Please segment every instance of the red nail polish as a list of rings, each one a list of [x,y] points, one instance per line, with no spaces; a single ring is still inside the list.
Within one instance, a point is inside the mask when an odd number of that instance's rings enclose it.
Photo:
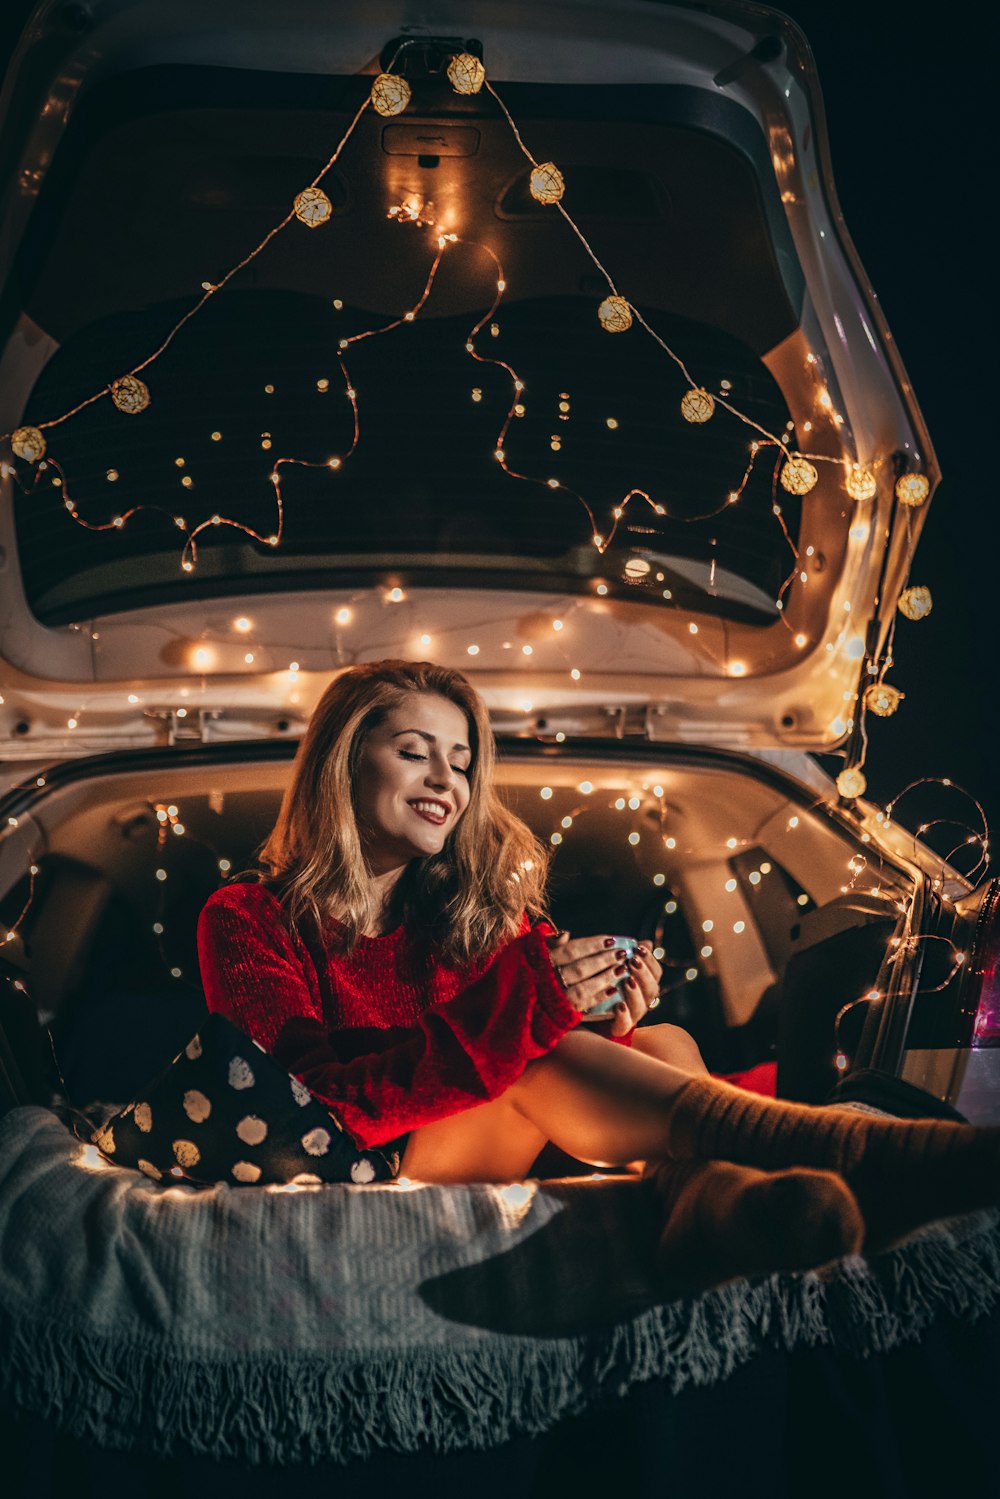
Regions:
[[[603,944],[605,948],[612,947],[615,945],[615,940],[611,937],[606,937]]]
[[[638,987],[637,981],[630,974],[626,981],[627,986],[633,989],[637,989]]]
[[[615,976],[621,976],[625,974],[627,970],[625,965],[624,964],[617,966],[614,970]]]
[[[605,992],[606,997],[610,997],[618,992],[617,986],[612,986],[607,988]]]

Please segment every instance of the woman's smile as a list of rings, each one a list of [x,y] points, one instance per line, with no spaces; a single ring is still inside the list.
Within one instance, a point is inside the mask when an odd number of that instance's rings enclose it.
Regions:
[[[412,801],[409,805],[424,819],[438,825],[442,825],[451,814],[452,809],[450,805],[434,799],[422,799],[418,801]]]

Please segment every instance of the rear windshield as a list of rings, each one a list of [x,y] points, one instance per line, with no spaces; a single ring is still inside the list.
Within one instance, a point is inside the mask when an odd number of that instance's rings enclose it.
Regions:
[[[705,425],[691,425],[679,411],[688,384],[675,363],[638,324],[616,335],[603,331],[595,311],[609,289],[571,233],[528,195],[524,159],[488,100],[456,125],[475,156],[406,156],[409,146],[369,112],[328,180],[333,219],[315,232],[293,223],[183,329],[145,373],[152,404],[137,416],[120,413],[106,396],[46,433],[54,461],[17,500],[18,543],[29,606],[51,625],[173,598],[371,581],[391,571],[397,582],[580,590],[606,578],[610,591],[640,588],[653,600],[709,591],[722,611],[768,621],[793,557],[774,513],[774,448],[762,453],[737,503],[755,430],[720,407]],[[260,76],[179,81],[163,68],[125,98],[98,91],[67,134],[19,267],[30,318],[60,344],[39,377],[22,420],[48,422],[144,360],[196,301],[205,274],[219,276],[276,221],[317,165],[301,157],[304,136],[329,142],[350,116],[342,106],[306,114],[307,91],[268,101]],[[757,150],[685,125],[686,90],[510,90],[528,133],[558,145],[563,130],[568,201],[654,329],[683,355],[696,380],[772,433],[785,433],[789,411],[759,354],[788,335],[795,321],[768,227],[774,217],[751,161]],[[412,179],[463,205],[462,235],[495,246],[509,281],[499,310],[474,339],[480,363],[465,348],[472,327],[489,312],[497,270],[471,242],[449,249],[426,303],[413,320],[346,349],[347,378],[358,396],[359,438],[339,359],[340,341],[398,320],[419,299],[437,243],[430,228],[387,222],[387,206]],[[196,567],[182,571],[183,528],[221,517],[199,537]],[[514,400],[520,405],[503,446],[512,478],[495,458],[499,431]],[[282,524],[269,474],[282,457],[317,465],[281,467]],[[598,550],[629,490],[637,490],[607,551]],[[782,493],[783,524],[797,536],[798,502]],[[72,522],[67,503],[86,521],[109,527],[98,534]],[[368,83],[341,79],[350,98]]]

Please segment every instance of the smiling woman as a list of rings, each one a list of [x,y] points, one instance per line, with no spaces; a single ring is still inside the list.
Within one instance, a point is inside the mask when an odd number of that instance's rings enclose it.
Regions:
[[[938,1214],[991,1203],[1000,1159],[1000,1132],[947,1123],[900,1124],[759,1100],[709,1078],[692,1039],[673,1025],[633,1032],[659,994],[660,964],[642,944],[630,958],[610,934],[575,939],[541,922],[545,857],[525,825],[500,804],[493,786],[493,746],[485,707],[460,673],[430,664],[390,660],[351,667],[331,684],[313,715],[274,831],[263,847],[261,880],[224,887],[208,900],[199,925],[200,956],[208,1006],[233,1021],[309,1090],[362,1151],[380,1150],[393,1169],[429,1182],[502,1181],[524,1176],[547,1141],[596,1166],[648,1162],[665,1205],[661,1263],[676,1282],[692,1288],[765,1268],[810,1266],[861,1247],[883,1244]],[[880,1183],[891,1169],[897,1193],[887,1204]],[[611,1021],[603,1019],[604,1005],[618,994]]]

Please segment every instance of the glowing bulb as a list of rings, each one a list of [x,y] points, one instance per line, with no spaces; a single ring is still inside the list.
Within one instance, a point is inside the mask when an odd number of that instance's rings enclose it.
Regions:
[[[327,222],[332,212],[332,204],[326,194],[319,187],[311,186],[300,191],[294,200],[293,207],[295,215],[301,223],[310,228],[315,228]]]
[[[553,162],[549,161],[536,165],[529,176],[529,191],[535,200],[545,205],[561,201],[565,191],[565,183],[562,174]]]
[[[472,656],[475,656],[479,654],[480,648],[477,644],[473,644],[467,647],[467,653]]]
[[[844,799],[853,799],[863,795],[867,787],[866,778],[858,767],[846,768],[839,773],[836,779],[837,790]]]
[[[780,481],[783,488],[793,495],[805,495],[813,489],[818,481],[818,473],[814,466],[803,457],[792,457],[783,465],[780,475]]]
[[[845,481],[845,489],[852,498],[858,501],[866,501],[871,499],[877,494],[877,482],[871,469],[857,463],[853,463],[848,471]]]
[[[335,615],[335,619],[338,624],[346,624],[350,622],[351,618],[351,610],[345,606],[338,609]]]
[[[900,476],[895,485],[895,492],[900,503],[912,507],[918,507],[926,501],[929,491],[929,481],[925,475],[918,473],[911,473]]]
[[[239,632],[244,633],[248,633],[252,628],[252,622],[248,617],[240,616],[233,621],[233,628]]]
[[[403,601],[405,597],[404,591],[399,587],[393,587],[387,594],[388,601],[395,603]]]
[[[924,618],[932,611],[933,603],[930,589],[922,584],[905,588],[899,596],[898,606],[900,611],[907,618],[914,621]]]
[[[598,318],[604,330],[614,333],[625,331],[631,327],[633,319],[631,309],[626,299],[616,294],[608,297],[601,302],[598,308]]]
[[[694,424],[702,424],[706,422],[713,416],[715,408],[715,401],[711,394],[703,388],[693,387],[686,392],[680,403],[681,414],[687,422]]]

